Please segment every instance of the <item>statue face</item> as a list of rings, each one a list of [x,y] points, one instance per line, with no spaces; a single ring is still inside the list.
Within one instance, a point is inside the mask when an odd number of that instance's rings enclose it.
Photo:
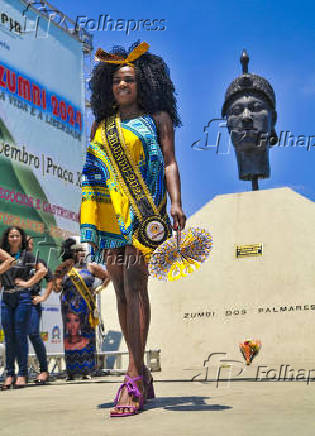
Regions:
[[[246,92],[232,101],[227,111],[227,125],[234,146],[236,151],[255,150],[257,151],[264,150],[269,147],[267,138],[272,129],[272,109],[267,101],[263,96],[259,96],[251,92]]]

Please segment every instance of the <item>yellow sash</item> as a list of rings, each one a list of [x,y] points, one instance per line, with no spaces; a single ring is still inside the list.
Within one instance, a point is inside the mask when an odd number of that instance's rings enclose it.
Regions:
[[[156,206],[139,169],[144,164],[145,156],[142,141],[134,132],[121,127],[118,114],[106,120],[106,126],[110,128],[107,136],[104,119],[97,130],[94,138],[87,151],[87,160],[82,189],[81,218],[81,240],[94,243],[98,248],[97,252],[101,252],[105,248],[115,248],[122,245],[131,244],[142,251],[147,263],[154,249],[149,247],[139,240],[138,229],[134,228],[134,213],[138,218],[140,225],[144,214],[143,206],[149,204],[153,214],[161,216],[165,222],[167,221],[166,208],[166,190]],[[127,169],[126,162],[118,168],[113,151],[113,144],[109,144],[107,139],[113,137],[113,127],[116,132],[115,151],[117,157],[118,145],[120,149],[119,155],[120,159],[127,157],[132,168]],[[127,187],[122,175],[128,180],[131,190]],[[140,183],[135,186],[135,176]],[[144,195],[140,194],[139,184]],[[107,245],[107,238],[112,241]],[[168,236],[172,235],[170,227]],[[101,168],[101,170],[95,171],[95,168]],[[103,172],[103,178],[99,173]]]
[[[95,298],[92,294],[90,290],[86,285],[84,281],[76,269],[72,268],[67,274],[70,278],[76,289],[85,301],[90,311],[89,319],[90,327],[95,328],[99,323],[99,319],[95,312],[96,312],[95,302]]]

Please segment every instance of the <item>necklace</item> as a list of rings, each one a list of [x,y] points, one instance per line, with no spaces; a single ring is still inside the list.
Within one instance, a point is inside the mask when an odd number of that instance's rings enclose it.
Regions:
[[[21,254],[21,253],[20,249],[18,252],[14,253],[11,254],[10,252],[11,256],[13,256],[16,260],[20,258]]]

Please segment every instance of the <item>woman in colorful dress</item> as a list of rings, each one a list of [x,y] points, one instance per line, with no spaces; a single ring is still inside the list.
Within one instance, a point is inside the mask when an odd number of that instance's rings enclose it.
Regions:
[[[136,414],[142,409],[145,399],[153,396],[152,378],[144,365],[144,354],[150,319],[150,309],[147,286],[148,280],[148,262],[155,243],[160,243],[171,235],[172,228],[166,212],[166,189],[171,199],[170,213],[173,219],[173,229],[185,227],[186,217],[182,209],[181,198],[180,177],[175,156],[174,137],[174,127],[181,125],[176,106],[175,89],[170,77],[168,68],[161,57],[148,52],[148,43],[132,45],[128,53],[121,47],[114,47],[112,53],[107,53],[98,48],[95,59],[100,61],[93,71],[91,81],[91,105],[95,118],[83,173],[81,215],[81,241],[90,243],[94,247],[97,258],[106,264],[115,288],[120,325],[129,350],[129,367],[123,383],[118,390],[110,416],[127,416]]]
[[[70,238],[64,241],[62,248],[62,264],[58,266],[55,272],[55,291],[62,292],[61,297],[61,301],[64,336],[64,343],[66,363],[67,379],[72,380],[78,375],[84,378],[92,374],[95,370],[96,361],[95,356],[96,351],[95,336],[95,329],[98,323],[98,317],[96,311],[95,295],[93,288],[96,283],[95,278],[97,277],[103,280],[103,283],[108,284],[109,280],[109,274],[102,266],[85,262],[87,255],[85,247],[73,238]]]

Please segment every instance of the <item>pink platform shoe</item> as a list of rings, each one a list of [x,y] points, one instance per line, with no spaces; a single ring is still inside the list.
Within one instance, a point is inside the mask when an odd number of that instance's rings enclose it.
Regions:
[[[110,411],[110,417],[121,417],[137,415],[139,411],[143,410],[144,398],[143,394],[140,392],[138,387],[135,381],[139,380],[143,380],[142,376],[131,378],[127,373],[126,375],[127,381],[121,384],[115,398],[114,403],[115,407],[121,409],[133,409],[133,411],[123,412]],[[137,399],[138,406],[136,405],[121,405],[117,406],[119,401],[120,395],[124,387],[126,387],[128,391],[128,395],[132,397]]]

